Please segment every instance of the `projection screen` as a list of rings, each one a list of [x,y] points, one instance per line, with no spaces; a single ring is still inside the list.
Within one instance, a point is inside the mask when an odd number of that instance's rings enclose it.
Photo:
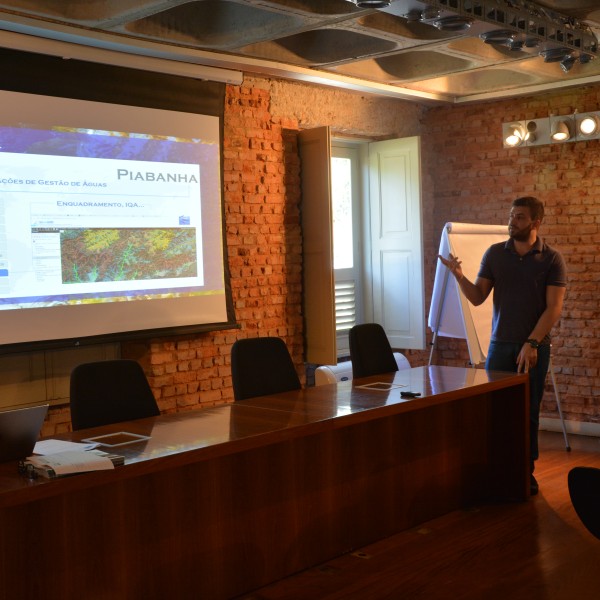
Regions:
[[[175,328],[208,328],[229,323],[226,272],[222,225],[220,121],[218,116],[0,90],[0,352],[10,351],[11,345],[49,342],[77,344],[111,334],[171,330]]]

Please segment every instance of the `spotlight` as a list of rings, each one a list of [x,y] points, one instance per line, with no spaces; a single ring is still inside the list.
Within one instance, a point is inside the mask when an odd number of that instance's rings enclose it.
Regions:
[[[523,49],[524,43],[523,41],[517,40],[512,40],[508,45],[509,49],[512,51],[520,51]]]
[[[569,49],[565,48],[551,48],[540,52],[540,54],[543,58],[545,63],[555,62],[559,62],[566,58],[571,54]]]
[[[524,38],[518,33],[514,32],[511,30],[498,29],[480,34],[479,37],[487,44],[498,46],[506,46],[512,51],[520,51],[524,48],[530,48],[534,47],[538,44],[537,40],[529,37]]]
[[[420,17],[421,21],[429,21],[440,17],[440,10],[434,7],[426,7],[422,12]]]
[[[599,133],[600,127],[600,123],[597,116],[590,115],[584,117],[579,121],[578,126],[578,130],[580,134],[586,137],[594,136]]]
[[[572,68],[576,60],[574,56],[571,54],[569,54],[562,59],[560,63],[561,68],[565,73],[569,72]]]
[[[464,31],[470,28],[472,24],[472,20],[469,18],[458,16],[448,16],[437,19],[431,24],[438,29],[444,31]]]
[[[571,132],[567,121],[558,119],[552,122],[551,129],[551,140],[560,142],[569,140],[571,136]]]
[[[421,11],[417,9],[412,9],[403,17],[409,22],[417,22],[421,20]]]
[[[510,46],[515,40],[516,34],[511,30],[504,30],[495,30],[483,33],[479,36],[485,43],[495,45],[501,45]]]
[[[525,128],[522,124],[518,123],[513,123],[508,126],[507,132],[504,139],[507,146],[511,147],[515,147],[520,146],[523,142],[527,140],[529,135]]]

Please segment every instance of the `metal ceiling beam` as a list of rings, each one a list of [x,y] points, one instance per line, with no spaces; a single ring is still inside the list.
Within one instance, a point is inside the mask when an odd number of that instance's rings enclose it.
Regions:
[[[407,0],[392,0],[392,4],[384,11],[401,16],[407,16],[419,5],[425,5],[437,10],[440,16],[449,13],[470,19],[474,22],[481,22],[511,31],[524,39],[537,40],[542,50],[559,47],[594,56],[598,55],[598,40],[589,26],[578,20],[540,6],[528,0],[421,0],[414,2]],[[430,21],[434,20],[434,12],[427,15]]]

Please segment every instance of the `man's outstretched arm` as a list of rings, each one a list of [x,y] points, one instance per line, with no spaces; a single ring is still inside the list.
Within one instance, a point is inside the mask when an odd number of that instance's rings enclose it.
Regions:
[[[438,254],[440,260],[449,270],[455,277],[460,288],[464,295],[473,305],[477,306],[483,303],[489,295],[493,286],[492,281],[481,277],[477,277],[474,283],[468,280],[462,271],[461,262],[454,256],[451,253],[447,259]]]

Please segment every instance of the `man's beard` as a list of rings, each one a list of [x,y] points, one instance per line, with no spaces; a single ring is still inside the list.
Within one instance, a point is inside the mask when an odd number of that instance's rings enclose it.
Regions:
[[[509,229],[509,234],[511,238],[517,241],[528,241],[531,232],[533,228],[533,226],[531,223],[526,229],[520,230],[513,228],[511,232]]]

